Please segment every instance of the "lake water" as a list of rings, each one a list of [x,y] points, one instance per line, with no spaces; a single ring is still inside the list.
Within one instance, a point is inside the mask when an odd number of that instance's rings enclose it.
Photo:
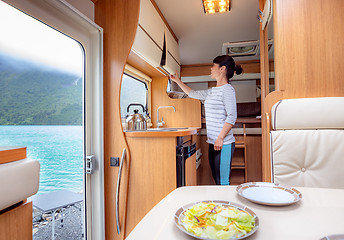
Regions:
[[[84,178],[83,171],[83,126],[0,126],[0,146],[27,146],[27,157],[38,160],[41,166],[40,173],[40,182],[39,193],[43,193],[63,189],[68,189],[77,192],[83,192],[83,182]]]

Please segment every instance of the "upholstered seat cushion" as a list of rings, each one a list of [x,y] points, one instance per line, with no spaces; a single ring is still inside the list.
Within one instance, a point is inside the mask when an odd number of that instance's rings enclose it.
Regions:
[[[337,130],[331,129],[323,130],[287,130],[271,131],[271,150],[273,178],[274,182],[291,186],[317,187],[338,188],[344,188],[344,130]]]
[[[17,203],[24,200],[29,197],[37,193],[39,186],[40,165],[38,161],[36,160],[26,158],[21,160],[0,164],[0,211]]]

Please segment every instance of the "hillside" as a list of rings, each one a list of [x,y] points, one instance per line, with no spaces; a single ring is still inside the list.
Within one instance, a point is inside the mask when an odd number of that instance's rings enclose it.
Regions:
[[[81,77],[54,69],[40,64],[30,62],[0,53],[0,87],[1,91],[0,98],[0,125],[82,125],[82,81]]]

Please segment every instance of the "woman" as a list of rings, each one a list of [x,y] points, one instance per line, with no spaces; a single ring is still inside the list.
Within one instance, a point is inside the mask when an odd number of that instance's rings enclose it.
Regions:
[[[213,177],[217,185],[229,185],[230,172],[232,159],[234,153],[235,143],[235,139],[233,135],[232,128],[235,123],[237,116],[235,91],[233,87],[229,84],[229,80],[233,77],[234,73],[239,74],[243,73],[240,65],[236,65],[232,57],[225,55],[216,57],[213,61],[213,65],[211,68],[211,78],[216,80],[217,86],[207,90],[195,91],[183,83],[177,75],[171,75],[170,79],[179,85],[182,90],[192,98],[204,100],[207,134],[207,141],[209,144],[209,161],[211,168]]]

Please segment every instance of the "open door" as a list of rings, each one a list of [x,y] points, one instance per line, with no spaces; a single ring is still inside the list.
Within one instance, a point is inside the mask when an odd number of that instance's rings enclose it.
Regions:
[[[81,131],[83,148],[82,153],[83,156],[80,161],[85,161],[81,164],[84,170],[82,174],[83,181],[84,205],[83,220],[84,218],[84,230],[83,239],[97,239],[101,240],[105,238],[104,219],[104,211],[103,152],[103,103],[102,66],[102,29],[74,8],[64,1],[52,0],[36,1],[38,0],[2,0],[6,3],[21,11],[36,20],[77,42],[83,54],[82,61],[83,68],[82,69],[82,127]]]

